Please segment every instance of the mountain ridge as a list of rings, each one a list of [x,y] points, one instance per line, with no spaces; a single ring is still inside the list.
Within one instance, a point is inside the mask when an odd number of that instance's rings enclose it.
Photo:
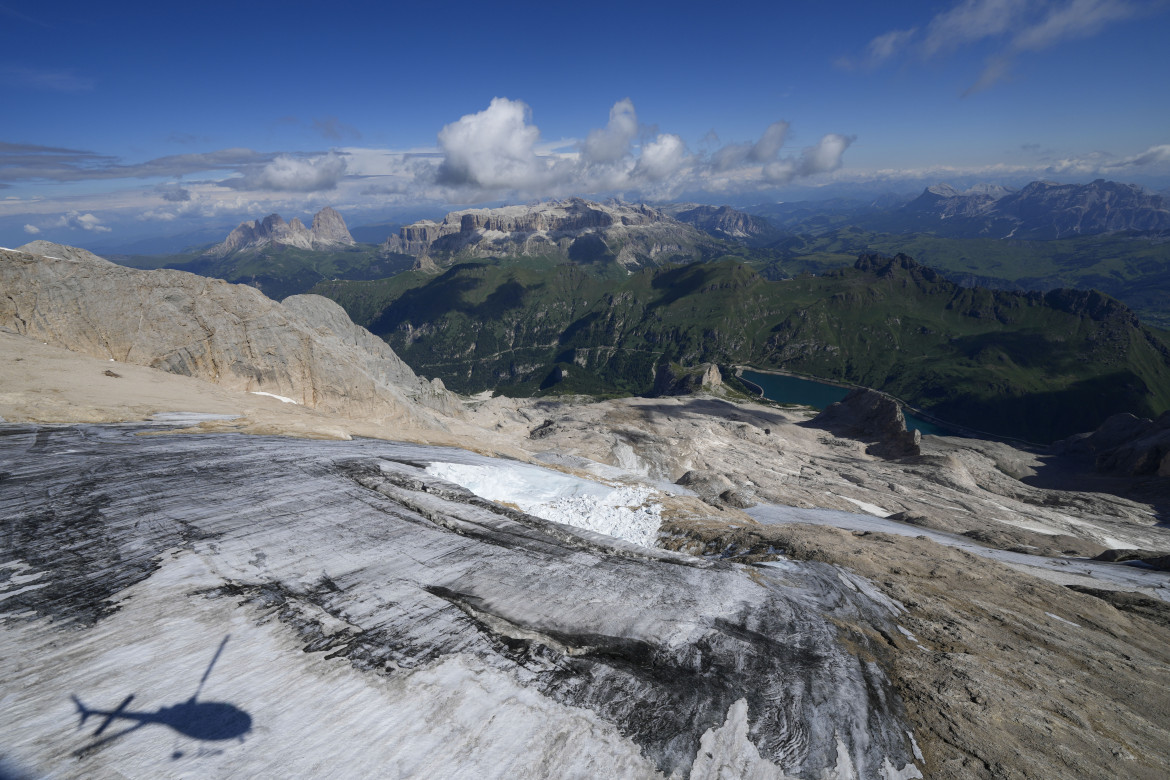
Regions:
[[[272,245],[296,247],[302,249],[325,249],[338,247],[353,246],[356,242],[350,234],[342,217],[334,208],[326,206],[315,214],[310,228],[306,228],[298,217],[287,222],[278,214],[274,213],[260,219],[243,222],[231,231],[225,239],[204,253],[208,256],[222,258],[234,253],[263,248]]]
[[[586,263],[609,259],[627,268],[659,265],[685,257],[695,259],[720,253],[719,241],[692,226],[679,221],[660,210],[644,204],[599,203],[576,197],[528,205],[454,211],[447,214],[442,221],[422,220],[402,227],[381,246],[386,250],[418,257],[416,267],[432,270],[448,265],[455,259],[509,255],[532,256],[555,255]]]

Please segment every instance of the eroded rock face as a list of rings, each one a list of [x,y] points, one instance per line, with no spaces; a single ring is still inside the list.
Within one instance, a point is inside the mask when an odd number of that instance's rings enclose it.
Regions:
[[[252,288],[173,270],[141,271],[119,266],[87,253],[63,257],[66,248],[42,244],[35,249],[46,254],[0,251],[0,283],[6,294],[0,301],[0,324],[21,334],[92,356],[157,368],[199,378],[236,390],[265,392],[289,398],[308,407],[343,416],[390,420],[397,418],[443,427],[433,411],[455,413],[459,405],[440,383],[419,379],[385,343],[353,324],[338,304],[318,296],[293,296],[282,305]]]
[[[914,456],[921,454],[921,432],[907,430],[903,413],[897,401],[886,395],[867,388],[860,388],[851,392],[841,401],[829,406],[808,423],[811,427],[818,427],[855,438],[874,441],[866,450],[870,454],[891,458]]]
[[[330,207],[325,207],[315,214],[310,231],[313,237],[315,247],[350,245],[356,243],[347,228],[346,224],[340,213]]]
[[[417,256],[419,268],[431,268],[436,260],[446,260],[455,255],[481,256],[504,254],[561,254],[579,262],[592,262],[607,256],[627,266],[637,265],[642,259],[694,254],[713,242],[693,227],[682,223],[656,209],[640,204],[597,203],[576,198],[527,206],[512,206],[451,212],[440,222],[425,220],[400,228],[398,235],[389,237],[383,247],[390,251]]]
[[[273,244],[306,249],[325,249],[333,247],[354,245],[355,241],[350,234],[341,215],[330,207],[325,207],[314,216],[311,228],[306,228],[298,217],[286,223],[279,214],[271,214],[263,219],[244,222],[231,231],[225,240],[207,252],[210,256],[223,257],[238,251],[261,248]]]

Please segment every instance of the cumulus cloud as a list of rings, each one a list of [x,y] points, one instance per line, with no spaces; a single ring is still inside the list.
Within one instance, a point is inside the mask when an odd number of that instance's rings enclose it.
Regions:
[[[25,233],[32,235],[36,235],[41,233],[41,229],[36,226],[31,224],[25,224],[23,227]]]
[[[643,146],[635,173],[653,182],[660,181],[676,173],[687,161],[687,153],[685,144],[681,137],[674,134],[660,134],[651,142]]]
[[[335,189],[346,172],[347,163],[344,157],[334,152],[315,157],[297,157],[282,154],[261,167],[248,171],[242,177],[225,180],[223,184],[234,189],[279,192],[314,192]]]
[[[590,132],[582,145],[582,153],[586,161],[596,163],[611,163],[620,160],[630,153],[630,148],[637,135],[638,127],[636,112],[632,101],[628,98],[616,102],[610,111],[608,123],[605,128],[595,129]]]
[[[53,226],[72,229],[80,229],[91,232],[97,232],[101,233],[110,232],[111,228],[103,225],[101,219],[91,213],[87,213],[83,214],[77,211],[72,211],[59,217]]]
[[[166,221],[308,209],[317,192],[331,192],[332,202],[423,202],[474,203],[505,198],[521,200],[571,195],[655,199],[700,192],[751,192],[773,188],[779,183],[836,171],[852,138],[831,133],[802,151],[787,151],[789,123],[778,120],[764,127],[758,138],[723,143],[712,133],[693,151],[679,134],[647,130],[628,97],[611,104],[606,120],[575,139],[544,140],[526,103],[497,96],[481,111],[467,114],[441,128],[434,147],[403,150],[345,147],[326,152],[259,152],[248,149],[224,149],[211,152],[173,155],[135,163],[85,150],[0,142],[0,181],[66,183],[100,180],[155,179],[142,187],[102,188],[85,196],[72,193],[61,197],[8,198],[0,201],[0,213],[47,228],[57,215],[68,212],[55,226],[100,232],[110,228],[99,217],[111,216],[113,226],[126,219]]]
[[[529,123],[530,110],[526,103],[498,97],[493,99],[486,110],[465,116],[446,126],[437,135],[444,157],[438,171],[438,182],[449,185],[466,185],[489,190],[505,190],[541,187],[548,180],[548,164],[537,157],[535,148],[540,136],[539,128]]]
[[[487,199],[507,193],[524,197],[612,193],[665,198],[682,191],[737,188],[749,190],[837,169],[852,138],[832,133],[799,155],[780,158],[789,130],[788,122],[774,121],[755,141],[727,144],[711,152],[692,153],[679,135],[663,132],[637,143],[641,129],[633,102],[627,98],[614,103],[605,126],[589,132],[574,154],[563,154],[541,144],[539,128],[531,122],[531,111],[523,102],[496,97],[484,111],[467,115],[444,127],[437,138],[442,156],[433,182],[458,192],[458,200]]]
[[[790,124],[781,120],[771,124],[764,132],[759,140],[754,143],[728,144],[712,154],[711,163],[717,171],[727,171],[746,164],[757,163],[770,163],[776,159],[785,142]]]
[[[936,57],[982,41],[994,41],[995,49],[977,79],[963,94],[968,95],[988,88],[1008,78],[1017,56],[1024,52],[1037,52],[1067,41],[1095,35],[1112,23],[1126,20],[1157,9],[1157,5],[1140,5],[1129,0],[963,0],[931,18],[920,36],[917,28],[887,32],[872,39],[866,49],[866,55],[861,64],[873,67],[893,58],[901,51],[914,51],[926,58]],[[844,58],[839,64],[851,68],[855,63]]]

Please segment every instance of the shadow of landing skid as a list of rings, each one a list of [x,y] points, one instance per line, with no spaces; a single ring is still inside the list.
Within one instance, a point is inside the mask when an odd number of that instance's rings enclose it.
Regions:
[[[252,720],[249,714],[232,704],[221,702],[200,702],[198,697],[214,666],[229,639],[230,634],[224,638],[193,695],[188,700],[150,712],[133,711],[128,708],[134,698],[133,694],[127,697],[113,710],[88,709],[75,694],[72,698],[81,718],[80,729],[91,715],[103,718],[92,736],[95,740],[72,753],[76,757],[82,757],[147,725],[156,724],[167,726],[181,734],[201,741],[224,741],[238,738],[242,743],[245,734],[251,730]],[[102,737],[115,720],[131,721],[135,724]]]

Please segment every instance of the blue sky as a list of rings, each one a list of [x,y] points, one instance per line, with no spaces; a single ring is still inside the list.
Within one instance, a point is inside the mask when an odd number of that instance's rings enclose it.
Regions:
[[[1085,181],[1101,177],[1165,187],[1170,181],[1170,8],[1165,0],[953,0],[896,4],[780,2],[687,6],[676,3],[449,3],[376,8],[362,2],[175,5],[0,0],[0,244],[11,247],[32,238],[98,244],[281,213],[290,218],[333,204],[354,224],[478,203],[515,202],[569,195],[746,203],[862,191],[910,192],[934,183]]]

